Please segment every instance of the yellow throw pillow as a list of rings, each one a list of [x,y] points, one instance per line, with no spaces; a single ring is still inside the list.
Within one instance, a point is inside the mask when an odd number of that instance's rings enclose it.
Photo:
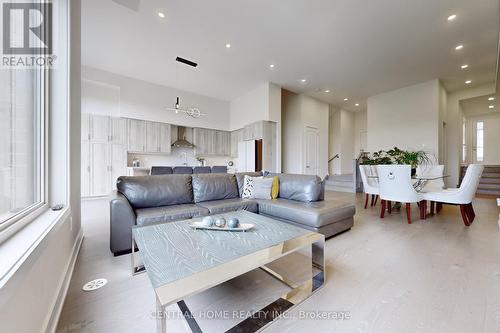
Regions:
[[[278,197],[279,191],[279,177],[276,176],[274,177],[273,178],[271,193],[271,197],[272,199],[276,199]]]

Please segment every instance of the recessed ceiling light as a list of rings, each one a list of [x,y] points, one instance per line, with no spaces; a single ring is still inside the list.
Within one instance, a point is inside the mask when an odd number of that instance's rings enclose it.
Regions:
[[[161,19],[162,17],[162,19],[166,17],[165,13],[161,11],[158,11],[157,14]]]
[[[355,106],[359,106],[361,104],[357,103],[356,102]]]
[[[461,66],[461,69],[465,69],[469,67],[469,65],[465,64]]]
[[[308,80],[304,79],[299,80],[303,83],[304,83]]]
[[[325,93],[329,93],[331,91],[327,89],[328,90],[324,90]]]
[[[226,43],[225,46],[227,48],[231,48],[231,44],[230,43]]]
[[[471,80],[467,80],[466,82],[465,80],[465,84],[470,84],[473,82]]]
[[[344,98],[344,101],[348,101],[348,98]]]
[[[270,64],[269,66],[270,68],[274,68],[276,66],[274,64]]]
[[[489,96],[488,101],[492,101],[495,100],[495,97],[490,97]]]
[[[464,46],[461,44],[459,46],[458,44],[455,48],[455,50],[459,50],[463,49]]]
[[[447,18],[448,21],[452,21],[458,16],[455,14],[451,15]]]
[[[489,108],[492,109],[494,108],[494,105],[489,105]]]

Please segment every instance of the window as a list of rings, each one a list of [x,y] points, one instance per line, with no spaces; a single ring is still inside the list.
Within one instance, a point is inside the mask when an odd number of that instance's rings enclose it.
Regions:
[[[4,229],[24,216],[43,206],[46,199],[45,188],[44,166],[45,160],[44,119],[46,101],[45,96],[45,74],[43,69],[18,69],[14,68],[8,69],[2,68],[0,72],[0,231]]]
[[[476,162],[480,162],[484,161],[484,122],[480,121],[479,120],[476,124]]]

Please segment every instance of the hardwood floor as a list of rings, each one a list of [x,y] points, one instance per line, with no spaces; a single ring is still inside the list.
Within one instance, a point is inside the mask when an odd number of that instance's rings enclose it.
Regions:
[[[265,332],[401,332],[500,332],[500,236],[496,203],[493,199],[479,199],[475,200],[476,219],[470,227],[463,226],[458,207],[445,206],[439,215],[433,216],[424,221],[418,219],[418,207],[412,207],[412,224],[408,226],[405,210],[393,211],[380,220],[380,203],[374,208],[363,209],[365,197],[348,193],[328,192],[326,197],[334,197],[340,200],[356,200],[357,212],[352,230],[330,239],[326,242],[327,280],[325,286],[310,298],[291,311],[287,316],[269,326]],[[102,199],[83,202],[83,224],[85,237],[59,324],[58,332],[155,332],[155,320],[151,313],[155,310],[154,295],[146,274],[130,276],[130,255],[115,258],[109,251],[109,216],[108,203]],[[282,287],[260,271],[254,271],[220,287],[191,298],[187,302],[191,309],[245,309],[260,308],[269,300],[283,292]],[[199,324],[205,332],[220,332],[232,326],[237,319],[227,320],[205,318]],[[351,318],[342,320],[312,320],[301,317],[316,314],[331,315],[333,311],[348,311]],[[110,282],[97,292],[82,292],[81,287],[86,281],[102,277],[107,278]],[[182,318],[168,322],[168,332],[191,332]]]

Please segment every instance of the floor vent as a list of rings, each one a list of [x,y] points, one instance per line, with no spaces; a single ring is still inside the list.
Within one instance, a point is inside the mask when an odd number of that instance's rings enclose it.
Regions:
[[[100,279],[96,279],[88,282],[83,285],[82,290],[85,291],[93,291],[98,289],[106,285],[108,281],[106,280],[108,279],[101,278]]]

